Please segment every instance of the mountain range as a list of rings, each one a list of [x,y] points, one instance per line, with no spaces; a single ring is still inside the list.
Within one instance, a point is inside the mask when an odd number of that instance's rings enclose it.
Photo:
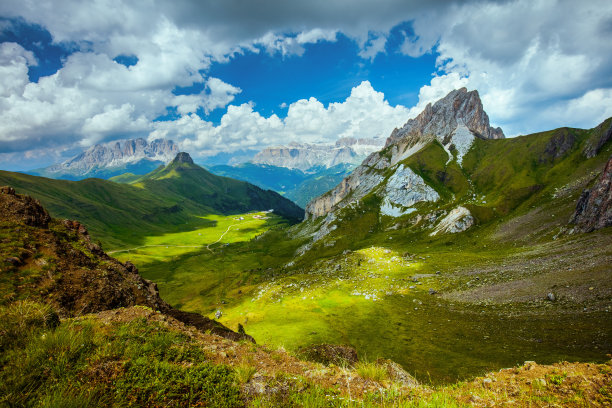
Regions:
[[[271,209],[295,223],[303,218],[303,210],[289,200],[272,191],[262,189],[249,183],[215,175],[195,164],[187,153],[179,152],[168,165],[159,167],[144,176],[134,176],[130,183],[120,183],[99,179],[87,179],[79,181],[58,180],[12,172],[0,171],[0,184],[12,186],[21,193],[26,193],[36,197],[48,208],[53,216],[82,220],[96,236],[115,247],[130,243],[138,243],[145,235],[183,229],[185,225],[197,226],[207,223],[200,216],[206,214],[228,214]]]
[[[381,139],[367,139],[341,138],[333,144],[320,144],[292,143],[287,146],[281,146],[265,148],[250,161],[255,164],[275,166],[301,170],[307,172],[321,167],[328,168],[336,166],[340,164],[348,164],[357,165],[369,154],[380,149],[383,145],[384,141]]]
[[[105,179],[128,172],[136,174],[145,174],[155,169],[160,165],[169,163],[179,151],[178,145],[171,140],[159,139],[148,142],[144,139],[120,140],[104,144],[96,144],[74,157],[61,163],[44,168],[30,171],[29,174],[37,175],[51,178],[73,180],[79,180],[87,178],[101,178]]]

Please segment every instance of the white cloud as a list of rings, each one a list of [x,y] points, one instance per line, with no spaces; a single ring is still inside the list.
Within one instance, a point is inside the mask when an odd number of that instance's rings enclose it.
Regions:
[[[14,94],[18,95],[23,93],[25,86],[29,81],[28,76],[28,66],[37,64],[36,60],[32,52],[26,50],[18,44],[10,42],[0,43],[0,97],[9,97]]]
[[[345,101],[330,104],[326,107],[315,98],[301,99],[289,105],[287,117],[282,119],[275,115],[265,118],[255,111],[250,103],[238,106],[230,105],[217,127],[195,115],[188,115],[171,122],[159,122],[155,124],[155,130],[149,135],[149,139],[164,137],[172,138],[181,142],[182,148],[195,154],[211,154],[220,151],[229,151],[247,147],[258,148],[278,144],[286,144],[292,141],[331,143],[342,137],[375,137],[386,138],[394,128],[403,125],[409,117],[410,111],[402,106],[391,106],[384,98],[383,94],[374,90],[369,82],[365,81],[358,86],[354,87]]]
[[[592,95],[606,95],[612,88],[612,6],[609,1],[597,0],[579,3],[563,0],[521,0],[507,3],[477,3],[450,7],[426,14],[414,21],[415,37],[407,38],[401,49],[407,55],[415,56],[430,51],[437,43],[438,63],[443,76],[461,77],[463,86],[479,90],[486,109],[494,123],[502,126],[507,135],[524,134],[565,125],[592,127],[605,117],[612,116],[612,107],[605,98],[599,100]],[[586,99],[593,104],[590,114],[583,111],[580,115],[558,116],[553,112],[564,111],[570,112],[570,107],[580,105]],[[435,76],[428,92],[441,85]]]
[[[365,59],[373,60],[380,53],[384,53],[387,40],[385,33],[375,33],[370,35],[370,38],[363,44],[362,49],[359,53],[359,56]]]
[[[44,148],[65,149],[112,138],[144,133],[176,135],[195,148],[212,149],[244,143],[253,146],[296,140],[331,140],[342,135],[388,135],[388,131],[452,89],[462,86],[478,89],[493,123],[502,126],[507,135],[526,133],[564,125],[590,127],[612,113],[609,97],[612,87],[612,6],[608,0],[577,2],[566,0],[469,1],[365,0],[314,0],[306,2],[225,0],[216,4],[195,0],[129,2],[124,0],[95,0],[84,2],[65,0],[31,2],[7,0],[0,2],[0,15],[9,18],[20,18],[48,29],[56,43],[66,43],[80,51],[70,55],[57,73],[30,84],[27,75],[28,67],[37,63],[32,53],[13,43],[0,44],[0,152],[18,152]],[[386,49],[390,29],[407,20],[412,23],[414,35],[406,35],[400,51],[415,58],[428,52],[439,52],[438,69],[430,83],[420,89],[418,105],[410,109],[385,105],[383,96],[361,84],[346,101],[326,107],[313,98],[291,103],[286,119],[261,116],[250,104],[230,106],[218,127],[193,115],[200,108],[207,112],[227,106],[241,90],[216,78],[208,78],[205,73],[212,61],[228,61],[234,54],[263,48],[271,54],[302,55],[306,44],[336,40],[339,32],[356,41],[362,58],[372,60]],[[182,117],[171,123],[152,122],[154,118],[165,113],[167,106],[174,106]],[[187,87],[195,83],[206,85],[199,95],[173,95],[175,86]],[[135,55],[139,62],[128,68],[112,60],[119,55]]]

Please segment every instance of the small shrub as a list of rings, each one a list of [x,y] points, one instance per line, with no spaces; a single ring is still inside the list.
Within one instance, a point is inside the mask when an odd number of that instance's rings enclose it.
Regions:
[[[54,328],[58,326],[60,322],[58,316],[50,306],[29,301],[18,301],[0,309],[0,351],[14,347],[22,347],[30,334],[34,331],[45,328]]]
[[[355,365],[355,370],[361,377],[372,380],[377,382],[381,382],[388,379],[388,373],[386,367],[377,364],[373,362],[360,362]]]
[[[564,374],[550,374],[546,376],[548,383],[558,386],[562,384],[567,375],[568,374],[562,373]]]
[[[228,367],[208,364],[200,364],[187,367],[177,365],[162,361],[151,360],[147,358],[141,358],[127,363],[127,371],[120,378],[115,385],[118,397],[132,405],[152,407],[165,407],[169,406],[178,407],[203,406],[212,407],[237,407],[242,405],[239,391],[234,382],[232,372]]]

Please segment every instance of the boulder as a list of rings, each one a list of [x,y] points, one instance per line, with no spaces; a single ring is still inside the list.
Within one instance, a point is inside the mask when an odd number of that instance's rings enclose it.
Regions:
[[[297,353],[302,357],[308,360],[328,365],[333,364],[341,366],[344,365],[350,366],[358,362],[357,352],[353,347],[344,345],[322,344],[317,344],[300,348]]]

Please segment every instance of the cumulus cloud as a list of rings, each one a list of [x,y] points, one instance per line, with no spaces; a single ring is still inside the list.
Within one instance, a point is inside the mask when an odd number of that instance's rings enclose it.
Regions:
[[[21,152],[51,147],[58,151],[120,137],[148,134],[177,137],[188,147],[213,151],[223,146],[260,146],[292,140],[333,140],[341,135],[386,136],[391,130],[452,89],[462,86],[479,90],[493,124],[502,126],[507,134],[527,133],[562,125],[589,127],[612,113],[610,98],[612,85],[612,6],[605,0],[578,2],[567,0],[468,1],[370,0],[314,0],[305,2],[228,0],[217,2],[190,0],[133,2],[114,0],[25,2],[21,0],[0,1],[0,15],[40,25],[50,32],[54,41],[77,51],[66,58],[59,72],[29,83],[28,67],[37,64],[33,54],[15,43],[0,44],[0,153]],[[382,52],[388,52],[390,29],[408,21],[412,25],[398,51],[415,58],[429,52],[438,53],[437,69],[430,83],[420,88],[418,104],[412,108],[392,107],[369,84],[357,86],[345,101],[325,106],[312,97],[289,104],[286,118],[260,116],[252,104],[230,105],[242,90],[205,74],[213,61],[228,62],[236,53],[265,51],[273,55],[303,55],[306,44],[336,40],[339,32],[357,42],[361,58],[372,61]],[[206,113],[227,106],[227,111],[217,126],[194,114],[200,109]],[[174,95],[174,88],[202,84],[203,92],[193,95]],[[166,113],[166,107],[174,107],[180,118],[171,122],[154,122],[155,118]],[[135,55],[138,63],[128,67],[113,61],[118,55]]]
[[[181,117],[175,121],[157,122],[154,131],[150,134],[149,139],[164,137],[178,139],[184,149],[204,155],[246,147],[257,148],[278,144],[286,144],[292,141],[315,143],[330,143],[342,137],[370,137],[386,138],[394,128],[402,125],[409,117],[410,111],[401,105],[391,106],[384,98],[382,93],[376,91],[367,80],[352,89],[351,94],[342,102],[330,103],[327,107],[315,98],[298,100],[289,105],[286,118],[282,119],[275,115],[266,118],[254,110],[252,104],[230,105],[217,127],[193,114]]]
[[[593,126],[604,117],[612,115],[612,105],[606,103],[606,99],[597,100],[593,95],[606,95],[612,88],[612,43],[609,39],[612,32],[612,7],[609,2],[600,0],[579,3],[563,0],[542,0],[534,1],[521,0],[507,3],[476,3],[450,7],[426,13],[414,21],[414,36],[406,37],[401,49],[406,55],[417,56],[435,49],[439,54],[438,63],[443,78],[461,78],[462,85],[479,90],[489,114],[495,123],[502,126],[508,135],[523,134],[562,125],[585,127]],[[554,112],[566,111],[586,100],[593,103],[591,114],[583,113],[560,118]],[[436,76],[429,87],[434,88],[442,84]]]

